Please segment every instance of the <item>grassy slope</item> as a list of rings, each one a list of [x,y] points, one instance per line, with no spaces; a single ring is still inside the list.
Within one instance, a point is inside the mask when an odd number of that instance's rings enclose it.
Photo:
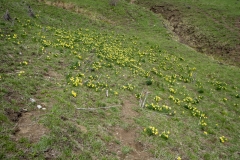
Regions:
[[[239,98],[235,95],[239,94],[239,68],[231,66],[219,65],[214,59],[204,56],[185,46],[171,39],[171,35],[163,26],[160,18],[147,10],[135,5],[122,1],[115,7],[109,6],[107,1],[71,1],[71,3],[65,3],[66,10],[48,4],[28,1],[36,13],[37,18],[30,18],[27,14],[26,3],[13,1],[1,1],[1,15],[8,9],[12,17],[18,17],[13,26],[8,22],[1,21],[1,93],[1,145],[2,149],[0,155],[2,159],[35,158],[41,159],[46,157],[46,150],[55,150],[55,158],[96,159],[115,159],[119,156],[116,151],[110,152],[109,144],[113,144],[117,147],[121,148],[120,153],[129,155],[133,154],[113,134],[115,128],[120,127],[131,131],[133,127],[138,134],[137,140],[141,142],[150,156],[162,159],[173,159],[179,156],[185,159],[235,159],[239,158],[238,150],[239,146]],[[36,104],[44,104],[47,109],[37,120],[51,131],[38,142],[33,144],[27,137],[16,141],[12,134],[15,124],[7,118],[4,109],[11,108],[18,112],[21,108],[26,108],[31,112],[36,113]],[[129,124],[121,118],[121,107],[104,110],[89,111],[85,110],[76,110],[76,107],[82,108],[112,106],[118,104],[126,105],[127,100],[132,100],[133,106],[128,106],[138,113],[133,124]],[[151,103],[170,106],[172,110],[166,110],[159,112],[139,108],[136,96],[144,90],[151,92],[146,102],[150,107]],[[169,140],[156,136],[148,136],[142,130],[150,125],[158,128],[159,132],[170,131]],[[219,137],[226,136],[228,141],[220,144]],[[153,99],[158,95],[162,99],[159,103]],[[35,98],[37,103],[30,103],[29,98]],[[76,98],[72,96],[72,90],[77,93]],[[24,61],[28,61],[27,66],[19,63]],[[76,76],[80,80],[76,87]],[[109,93],[109,98],[105,94],[107,89]],[[145,85],[151,80],[152,85]],[[26,72],[20,75],[20,71]],[[175,112],[175,116],[169,116]],[[68,118],[64,122],[63,117]],[[205,136],[204,131],[209,133]],[[79,10],[76,13],[76,6]],[[227,97],[227,101],[222,100]],[[58,6],[62,4],[53,4]]]

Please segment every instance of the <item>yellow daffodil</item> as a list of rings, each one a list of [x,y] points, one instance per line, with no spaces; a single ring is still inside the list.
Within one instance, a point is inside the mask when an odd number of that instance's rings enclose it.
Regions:
[[[72,92],[71,92],[73,97],[76,97],[77,95],[77,93],[76,92],[72,90]]]

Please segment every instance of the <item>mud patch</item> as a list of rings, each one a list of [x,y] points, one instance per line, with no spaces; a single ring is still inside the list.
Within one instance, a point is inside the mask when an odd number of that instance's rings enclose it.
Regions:
[[[18,119],[17,123],[13,131],[13,138],[17,141],[21,139],[22,138],[27,138],[30,142],[35,143],[39,141],[44,134],[45,136],[48,132],[49,134],[49,130],[42,125],[38,123],[39,118],[42,113],[39,111],[35,111],[31,112],[21,113],[21,115]]]

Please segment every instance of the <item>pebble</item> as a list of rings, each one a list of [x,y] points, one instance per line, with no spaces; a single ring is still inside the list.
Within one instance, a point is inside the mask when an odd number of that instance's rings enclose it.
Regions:
[[[32,98],[30,98],[30,100],[32,103],[36,102],[36,100]]]
[[[41,105],[37,105],[37,108],[40,109],[43,107]]]

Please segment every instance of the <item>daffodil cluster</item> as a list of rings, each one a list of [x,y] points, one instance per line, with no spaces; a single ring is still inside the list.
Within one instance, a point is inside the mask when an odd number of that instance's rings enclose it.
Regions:
[[[171,100],[173,100],[175,104],[180,105],[182,101],[178,98],[173,97],[175,96],[170,95],[168,98]]]
[[[154,99],[157,103],[158,102],[162,100],[159,96],[155,96]]]
[[[174,93],[178,92],[171,87],[169,89],[170,93],[176,94]]]
[[[165,139],[168,139],[170,134],[170,132],[168,131],[164,131],[158,136],[160,136]]]
[[[202,121],[201,119],[200,124],[202,127],[207,126],[207,124],[203,119]]]
[[[235,96],[236,98],[240,98],[240,94],[236,94]]]
[[[228,139],[224,136],[220,136],[222,137],[219,137],[221,143],[223,143],[227,141]]]
[[[28,62],[26,61],[22,61],[24,62],[20,62],[20,65],[28,65]]]
[[[215,89],[218,90],[226,90],[227,88],[227,83],[218,81],[216,80],[214,80],[210,83],[217,88]]]
[[[71,69],[75,69],[75,70],[81,66],[81,62],[79,61],[77,61],[73,63],[71,67]]]
[[[76,87],[78,86],[82,86],[83,85],[82,80],[80,77],[71,77],[70,80],[71,84]]]
[[[142,98],[142,94],[138,93],[136,95],[135,93],[135,97],[138,99],[141,99]]]
[[[122,88],[122,89],[126,90],[126,89],[130,91],[132,91],[133,90],[135,86],[131,84],[128,83],[127,85],[123,85]]]
[[[195,107],[194,107],[190,104],[185,104],[184,107],[190,110],[191,110],[193,116],[200,117],[202,119],[206,119],[207,117],[207,116]]]
[[[175,83],[176,79],[172,78],[174,77],[170,75],[166,75],[165,77],[164,75],[164,79],[167,83],[168,82],[172,85]]]
[[[164,113],[167,113],[169,115],[175,115],[176,113],[176,111],[171,112],[172,108],[166,105],[158,106],[160,105],[152,103],[150,104],[146,104],[146,108],[156,111]]]
[[[20,76],[26,72],[24,71],[19,71],[18,76]]]
[[[197,96],[199,97],[194,98],[187,96],[189,97],[185,97],[183,100],[183,102],[185,102],[191,104],[195,104],[199,103],[202,98],[203,100],[203,97],[201,96]]]
[[[155,136],[159,134],[158,129],[152,126],[148,126],[150,127],[144,128],[144,132],[149,136]]]

